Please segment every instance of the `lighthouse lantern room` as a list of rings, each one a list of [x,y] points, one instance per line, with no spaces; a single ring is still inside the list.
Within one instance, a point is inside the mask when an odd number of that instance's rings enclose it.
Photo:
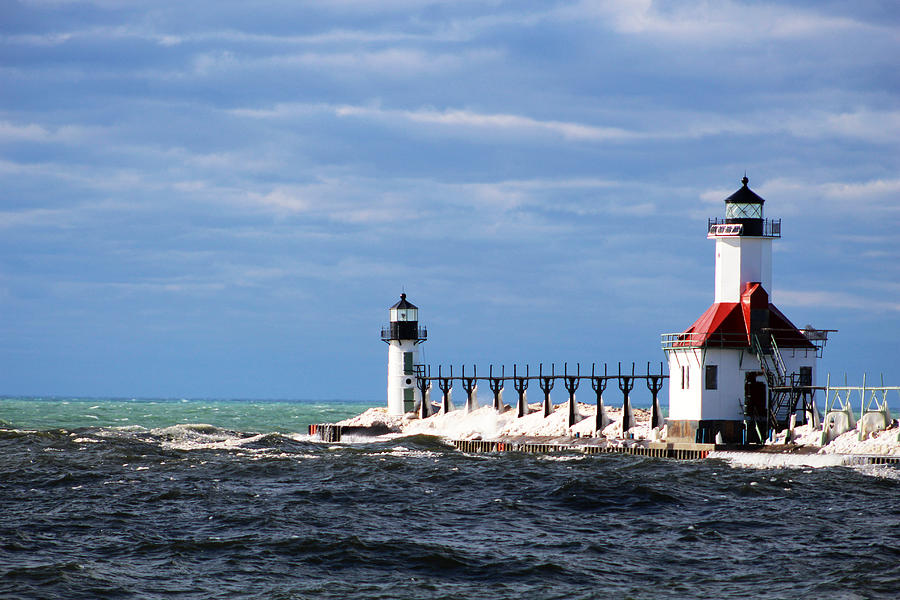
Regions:
[[[745,175],[741,188],[725,200],[725,217],[708,220],[708,238],[715,241],[715,272],[714,303],[684,332],[663,335],[662,345],[668,359],[670,376],[667,439],[710,443],[719,440],[732,443],[762,442],[770,429],[786,421],[802,401],[802,408],[810,409],[817,357],[821,348],[812,342],[819,339],[796,327],[772,302],[772,241],[781,237],[781,221],[766,219],[763,212],[764,200],[750,189]]]
[[[421,401],[421,393],[416,387],[415,367],[418,363],[418,345],[427,339],[427,329],[418,325],[418,308],[406,299],[406,294],[402,293],[399,301],[390,308],[390,324],[382,328],[381,339],[389,344],[387,394],[389,414],[400,415],[413,411],[416,403]]]

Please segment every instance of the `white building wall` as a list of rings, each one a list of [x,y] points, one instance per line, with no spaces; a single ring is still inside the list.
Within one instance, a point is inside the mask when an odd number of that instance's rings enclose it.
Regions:
[[[817,358],[815,349],[806,350],[798,349],[782,348],[780,352],[785,365],[786,371],[789,374],[793,372],[799,373],[801,367],[807,366],[811,367],[812,381],[812,385],[815,385],[817,380],[816,363]]]
[[[418,364],[418,348],[413,340],[390,340],[389,345],[387,389],[388,407],[388,413],[392,415],[401,415],[407,412],[404,405],[404,390],[411,389],[413,393],[414,403],[419,401],[421,395],[416,385],[416,380],[414,375],[404,373],[404,353],[413,352],[413,364]]]
[[[701,398],[699,385],[697,378],[700,372],[701,360],[701,349],[696,349],[668,350],[669,374],[669,419],[676,420],[699,420],[701,412]],[[684,385],[683,379],[685,374],[687,375],[687,386]]]
[[[702,419],[711,420],[743,420],[743,405],[745,390],[745,376],[748,371],[760,371],[760,366],[754,355],[746,351],[739,349],[709,348],[706,352],[702,380],[700,384],[703,400]],[[717,367],[716,389],[706,389],[705,369],[709,364]]]
[[[772,239],[759,237],[720,236],[716,238],[715,250],[716,254],[715,269],[715,302],[738,302],[747,282],[760,282],[772,301]]]
[[[748,350],[717,348],[708,348],[704,351],[699,349],[670,350],[668,354],[669,366],[669,418],[673,420],[742,420],[746,375],[750,371],[761,372],[761,367],[754,353]],[[800,372],[800,366],[812,367],[812,384],[816,382],[816,350],[795,350],[788,348],[781,351],[787,373]],[[706,389],[706,365],[717,365],[716,389]],[[688,387],[683,387],[683,367],[689,368]],[[759,381],[764,381],[764,377],[760,375]]]
[[[743,420],[742,406],[744,395],[745,372],[760,370],[759,364],[754,355],[739,349],[697,348],[669,352],[669,418],[675,420]],[[706,365],[717,365],[716,389],[706,389]],[[684,388],[683,367],[690,368],[687,388]]]

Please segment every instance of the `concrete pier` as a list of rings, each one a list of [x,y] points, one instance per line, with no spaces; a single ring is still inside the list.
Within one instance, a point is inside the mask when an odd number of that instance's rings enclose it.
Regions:
[[[816,454],[816,448],[791,445],[750,446],[733,444],[686,443],[678,442],[652,442],[644,440],[626,440],[622,443],[606,443],[595,438],[578,438],[564,437],[556,438],[523,437],[495,440],[453,440],[452,443],[457,450],[468,453],[519,452],[537,454],[547,454],[567,452],[579,452],[591,455],[613,453],[679,460],[699,460],[708,458],[712,451],[736,452],[751,454]],[[840,456],[843,465],[900,465],[900,455],[857,455],[845,454]]]
[[[348,435],[357,435],[371,437],[398,432],[383,424],[377,424],[369,426],[355,426],[339,425],[331,423],[324,424],[311,424],[308,428],[308,433],[311,437],[315,437],[319,440],[325,442],[340,442],[343,436]]]
[[[452,443],[457,450],[470,453],[509,452],[519,452],[544,454],[564,452],[581,452],[587,454],[617,453],[682,460],[694,460],[706,458],[712,450],[736,449],[731,445],[673,443],[626,440],[623,444],[610,443],[593,438],[562,437],[558,438],[534,437],[518,437],[495,440],[453,440]]]
[[[678,441],[668,442],[657,442],[645,440],[563,436],[511,436],[492,440],[450,440],[456,450],[467,453],[502,453],[515,452],[533,454],[549,454],[578,452],[591,455],[602,454],[622,454],[679,460],[700,460],[708,458],[711,452],[721,452],[754,454],[813,455],[817,453],[818,447],[787,444],[756,446],[736,444],[696,443]],[[327,443],[341,442],[344,436],[374,437],[399,431],[380,423],[370,426],[350,426],[331,424],[316,424],[308,426],[310,436]],[[860,454],[841,454],[841,464],[846,466],[859,465],[900,465],[900,455]]]

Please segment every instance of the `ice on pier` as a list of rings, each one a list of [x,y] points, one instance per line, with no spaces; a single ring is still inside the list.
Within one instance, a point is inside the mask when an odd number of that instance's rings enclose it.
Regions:
[[[483,406],[468,413],[464,410],[456,410],[443,414],[434,409],[432,416],[425,419],[418,418],[412,413],[399,416],[389,415],[386,409],[379,407],[370,409],[360,415],[340,422],[339,425],[362,426],[371,426],[382,423],[405,435],[425,434],[454,439],[490,439],[525,436],[542,437],[560,437],[564,436],[622,438],[622,408],[603,406],[608,423],[598,436],[595,430],[596,418],[596,405],[576,403],[575,409],[576,423],[568,427],[568,408],[566,403],[555,405],[550,415],[544,418],[540,403],[529,404],[529,414],[521,418],[516,418],[516,410],[507,407],[500,413],[490,406]],[[635,425],[625,433],[630,439],[658,439],[665,434],[650,431],[650,409],[633,409]]]
[[[337,424],[366,427],[383,425],[402,435],[428,435],[457,440],[487,440],[517,437],[602,437],[609,441],[628,439],[656,441],[665,441],[665,428],[655,429],[650,428],[651,411],[647,409],[633,409],[635,426],[626,432],[622,432],[622,407],[603,406],[609,422],[599,433],[595,431],[596,419],[596,404],[575,403],[576,424],[568,426],[568,406],[564,403],[555,405],[550,415],[544,418],[540,403],[529,404],[529,414],[520,418],[516,418],[516,410],[506,406],[499,412],[490,406],[480,407],[468,413],[461,409],[440,413],[437,406],[432,406],[432,415],[423,419],[412,413],[390,416],[384,407],[372,408],[355,417],[342,421]],[[887,429],[861,434],[858,429],[836,429],[833,436],[823,436],[823,426],[828,427],[827,420],[817,428],[806,424],[778,433],[768,444],[807,447],[809,454],[856,454],[900,456],[900,429],[896,420],[889,422]]]

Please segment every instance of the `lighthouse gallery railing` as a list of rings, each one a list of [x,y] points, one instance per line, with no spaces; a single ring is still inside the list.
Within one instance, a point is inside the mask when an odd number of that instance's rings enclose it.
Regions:
[[[710,347],[725,347],[732,348],[743,347],[747,348],[751,347],[751,341],[747,333],[697,332],[679,332],[661,334],[661,346],[664,351],[680,349]],[[778,341],[784,347],[804,346],[809,342],[820,352],[827,340],[827,334],[833,330],[799,329],[804,337],[793,342],[789,340]],[[784,330],[765,328],[765,332],[778,338],[780,333],[792,333],[796,330]]]

